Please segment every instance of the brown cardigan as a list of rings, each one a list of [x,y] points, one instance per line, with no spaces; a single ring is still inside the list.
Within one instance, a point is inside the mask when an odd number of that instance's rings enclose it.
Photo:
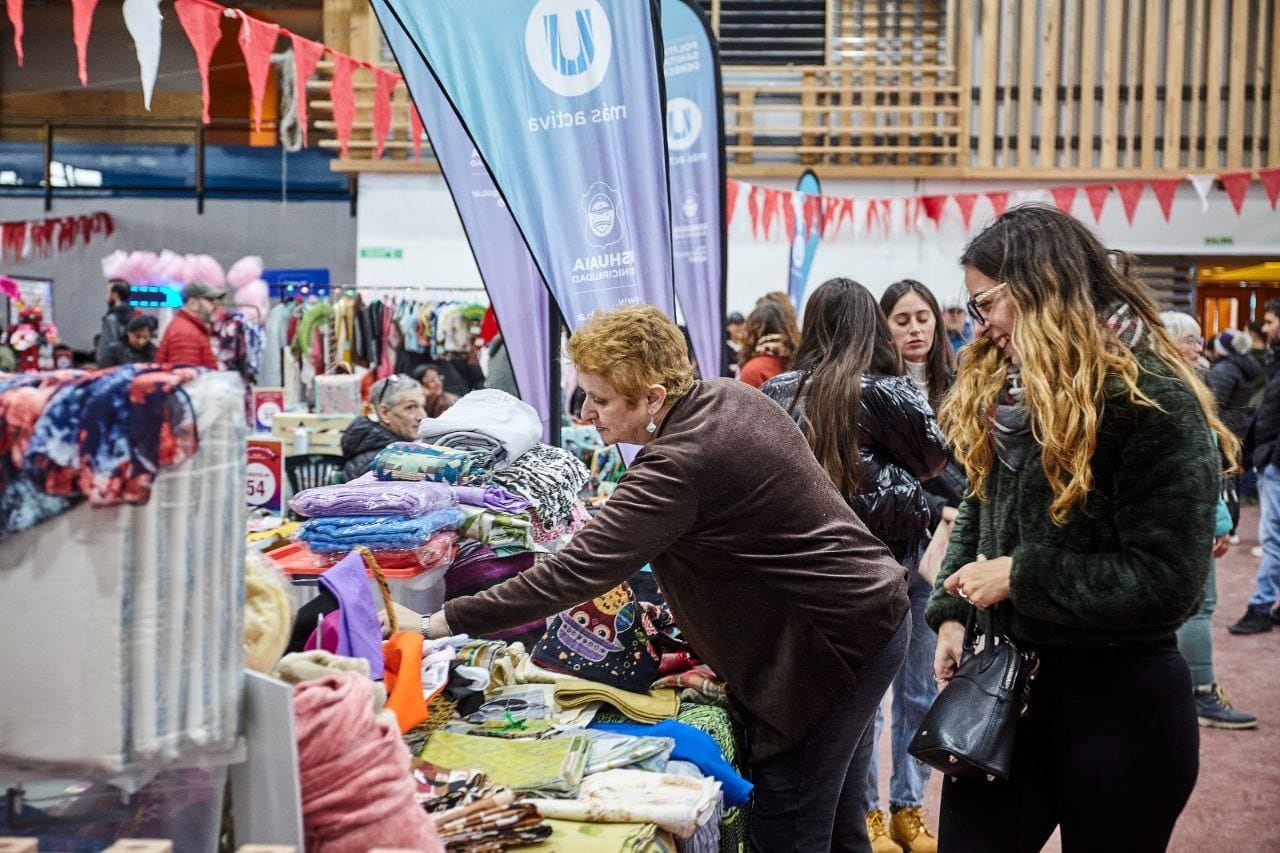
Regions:
[[[486,592],[449,602],[444,609],[450,629],[461,634],[498,631],[553,614],[603,593],[649,562],[683,632],[700,658],[726,680],[746,725],[754,762],[798,745],[813,725],[850,689],[861,666],[883,647],[908,610],[905,572],[842,499],[816,461],[801,433],[784,410],[759,392],[735,380],[703,380],[675,404],[661,428],[624,477],[604,509],[556,556]]]

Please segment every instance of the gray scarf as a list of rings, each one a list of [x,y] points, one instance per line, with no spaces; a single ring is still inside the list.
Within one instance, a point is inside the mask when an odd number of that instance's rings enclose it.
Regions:
[[[1024,390],[1021,380],[1019,366],[1010,365],[1005,383],[997,399],[993,420],[996,454],[1000,462],[1011,471],[1020,470],[1034,441],[1029,413],[1024,404]],[[1124,303],[1116,303],[1100,314],[1104,323],[1115,332],[1120,342],[1132,350],[1146,338],[1146,325],[1143,319],[1135,315],[1131,307]]]

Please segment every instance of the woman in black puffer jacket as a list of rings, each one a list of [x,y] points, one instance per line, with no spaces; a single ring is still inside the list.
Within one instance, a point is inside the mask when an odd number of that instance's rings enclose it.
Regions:
[[[1216,400],[1221,420],[1243,443],[1251,421],[1250,402],[1255,391],[1262,379],[1262,370],[1257,360],[1250,355],[1251,341],[1247,333],[1227,330],[1213,338],[1213,348],[1216,358],[1209,372],[1207,380]]]
[[[928,535],[930,508],[921,481],[938,475],[948,460],[947,446],[930,408],[909,377],[905,377],[886,322],[873,296],[860,283],[838,277],[825,283],[811,295],[805,312],[803,337],[794,362],[796,369],[773,378],[761,390],[785,408],[800,425],[820,463],[862,520],[907,568],[914,569]]]

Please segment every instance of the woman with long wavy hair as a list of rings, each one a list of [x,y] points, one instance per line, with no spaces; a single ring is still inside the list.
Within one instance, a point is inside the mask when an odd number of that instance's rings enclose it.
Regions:
[[[895,768],[904,762],[916,766],[904,750],[910,736],[903,721],[922,717],[932,700],[934,686],[930,678],[933,632],[913,636],[931,589],[914,570],[923,551],[929,528],[930,509],[921,480],[935,476],[947,461],[945,442],[926,400],[910,378],[902,375],[902,364],[882,311],[866,288],[852,280],[839,278],[826,282],[815,291],[807,303],[803,336],[793,371],[775,377],[761,389],[796,419],[824,470],[871,532],[889,547],[897,561],[912,569],[908,581],[912,631],[904,664],[894,680]],[[865,821],[872,851],[904,849],[892,840],[882,813],[867,800],[876,729],[874,722],[863,731],[840,806],[845,821]],[[908,786],[895,773],[893,836],[915,853],[937,850],[922,818],[924,776],[915,772]],[[901,690],[899,680],[909,667],[912,689]]]
[[[945,780],[938,842],[947,853],[1039,850],[1059,825],[1065,851],[1164,851],[1198,774],[1198,730],[1190,677],[1174,636],[1179,626],[1196,611],[1210,562],[1220,466],[1212,432],[1233,460],[1239,444],[1215,414],[1213,401],[1161,324],[1151,296],[1128,272],[1127,258],[1107,251],[1083,224],[1054,208],[1032,204],[1008,210],[971,242],[961,258],[977,338],[969,347],[939,418],[969,476],[972,493],[963,504],[926,616],[939,635],[934,674],[945,687],[959,664],[968,609],[992,610],[1001,633],[1040,656],[1016,737],[1011,782]]]

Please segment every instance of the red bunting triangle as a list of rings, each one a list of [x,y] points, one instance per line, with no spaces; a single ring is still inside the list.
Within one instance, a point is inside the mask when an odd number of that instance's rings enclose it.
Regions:
[[[272,52],[281,30],[279,25],[260,20],[239,12],[242,22],[238,39],[247,67],[252,100],[255,131],[261,131],[261,116]]]
[[[415,164],[420,162],[421,145],[424,127],[420,114],[414,103],[410,99],[409,108],[410,130]]]
[[[751,186],[748,196],[748,208],[750,220],[752,236],[757,239],[759,238],[760,203],[761,188],[757,186]]]
[[[17,56],[17,65],[22,68],[24,62],[23,41],[24,24],[23,19],[23,0],[7,0],[6,4],[8,16],[14,30],[14,45]]]
[[[1272,168],[1259,170],[1258,175],[1265,189],[1273,211],[1277,209],[1277,202],[1280,201],[1280,168]]]
[[[835,220],[839,213],[841,205],[841,199],[833,197],[825,197],[823,200],[824,204],[823,219],[823,225],[824,237],[829,230],[833,235],[836,227]]]
[[[764,239],[769,239],[773,222],[776,215],[779,195],[779,191],[771,188],[765,188],[764,193],[762,215],[762,229]]]
[[[960,210],[965,229],[968,231],[971,225],[972,215],[977,198],[977,193],[960,193],[953,196]]]
[[[920,214],[920,201],[918,197],[907,197],[904,202],[904,231],[911,234],[917,230],[918,218]]]
[[[340,158],[348,159],[349,144],[355,116],[355,98],[352,77],[354,70],[362,63],[350,56],[333,51],[334,69],[331,92],[332,107],[336,133],[340,146]]]
[[[223,7],[201,0],[175,0],[174,7],[180,22],[195,51],[202,89],[202,121],[207,125],[210,121],[209,66],[214,49],[221,35],[221,23]]]
[[[90,37],[93,16],[99,0],[72,0],[73,12],[73,38],[77,53],[78,69],[78,75],[82,85],[87,85],[87,45]]]
[[[781,212],[785,228],[785,236],[789,243],[794,240],[796,232],[796,218],[792,192],[780,191],[778,197],[778,207]]]
[[[307,143],[308,127],[307,96],[307,82],[314,72],[326,49],[324,45],[288,32],[293,49],[295,68],[295,101],[304,148]]]
[[[373,113],[373,129],[375,141],[375,159],[381,158],[392,123],[392,94],[401,79],[397,74],[378,68],[374,68],[375,84],[375,95]]]
[[[0,260],[9,261],[15,261],[21,258],[27,240],[28,222],[7,222],[0,225]]]
[[[725,187],[725,209],[724,213],[726,230],[731,226],[734,218],[739,190],[741,185],[738,181],[731,179],[727,179]]]
[[[987,197],[991,203],[996,217],[1003,215],[1007,208],[1010,193],[1005,191],[986,192]]]
[[[1242,208],[1248,187],[1252,180],[1252,172],[1221,173],[1219,177],[1229,197],[1238,216],[1242,214]]]
[[[1096,224],[1100,224],[1101,215],[1108,196],[1111,190],[1111,186],[1106,184],[1094,184],[1085,187],[1085,191],[1090,203],[1094,216]]]
[[[1172,206],[1179,184],[1183,181],[1179,179],[1157,179],[1149,182],[1152,191],[1158,201],[1166,222],[1170,222]]]
[[[920,202],[927,217],[934,222],[935,226],[940,226],[940,218],[946,202],[946,196],[936,195],[930,195],[920,197]]]
[[[804,199],[803,210],[805,234],[809,236],[822,230],[822,217],[821,213],[822,203],[821,195],[806,195]]]
[[[890,235],[891,227],[891,200],[887,199],[881,199],[876,202],[879,208],[878,217],[881,229],[883,234],[886,238]]]
[[[1131,226],[1134,222],[1137,206],[1145,187],[1142,182],[1124,182],[1113,185],[1115,189],[1121,198],[1127,219]]]
[[[1079,188],[1074,186],[1052,187],[1051,192],[1055,205],[1061,210],[1069,215],[1072,213],[1075,198]]]
[[[837,218],[836,231],[842,226],[846,218],[853,224],[854,212],[854,200],[850,198],[841,199],[839,213]]]

